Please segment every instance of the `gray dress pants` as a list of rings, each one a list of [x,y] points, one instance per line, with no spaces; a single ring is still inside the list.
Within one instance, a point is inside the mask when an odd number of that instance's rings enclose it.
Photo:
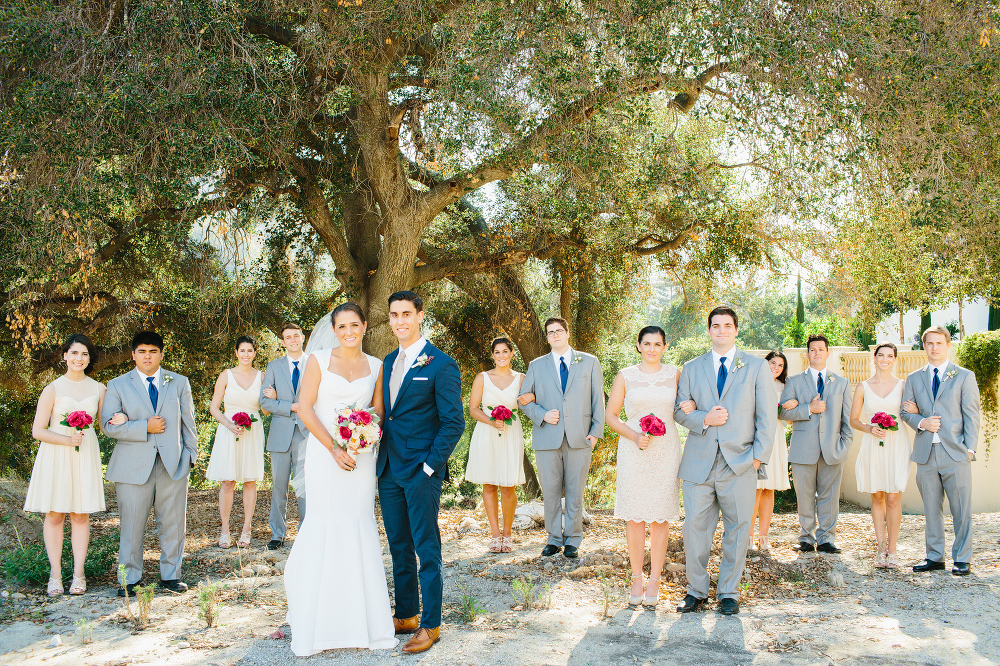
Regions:
[[[971,503],[971,460],[955,461],[940,444],[933,444],[927,463],[917,465],[916,484],[923,500],[925,515],[925,538],[926,558],[940,563],[945,560],[945,533],[943,509],[943,497],[947,495],[952,516],[955,535],[952,551],[953,562],[971,563],[973,544]]]

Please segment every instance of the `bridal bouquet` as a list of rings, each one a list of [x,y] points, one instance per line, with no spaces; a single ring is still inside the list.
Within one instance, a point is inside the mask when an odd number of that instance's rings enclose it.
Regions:
[[[79,410],[65,414],[61,425],[74,428],[81,433],[93,424],[93,419],[87,411]],[[79,452],[79,446],[74,446],[75,451]]]
[[[381,429],[378,425],[378,417],[371,408],[363,408],[356,405],[343,409],[340,413],[334,435],[335,443],[346,449],[355,460],[359,453],[370,452],[381,438]]]
[[[871,420],[872,424],[889,431],[898,431],[898,417],[884,412],[879,412],[874,414]],[[880,439],[878,445],[884,447],[884,440]]]
[[[642,417],[639,422],[640,431],[651,436],[662,436],[666,434],[666,430],[664,422],[658,417],[650,413],[649,415]]]
[[[503,405],[498,405],[497,407],[493,408],[490,413],[490,421],[501,421],[508,425],[510,425],[517,420],[517,416],[510,409]],[[497,435],[502,438],[502,432]]]
[[[258,420],[255,416],[244,412],[237,412],[230,419],[234,425],[244,428],[250,428],[252,424],[257,422]]]

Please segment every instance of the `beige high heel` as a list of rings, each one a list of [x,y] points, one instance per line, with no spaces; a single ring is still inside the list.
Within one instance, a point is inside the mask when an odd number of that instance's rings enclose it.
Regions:
[[[642,601],[644,606],[655,608],[659,600],[659,588],[660,578],[649,577],[647,582],[647,586]],[[654,591],[652,596],[647,596],[650,588]]]
[[[630,590],[628,601],[628,605],[634,607],[641,605],[643,600],[642,595],[632,595]],[[631,582],[633,585],[635,581],[635,577],[634,573],[631,577]],[[643,577],[640,573],[640,582]]]
[[[62,595],[64,591],[63,585],[61,579],[57,578],[49,578],[46,592],[48,597],[54,597]]]

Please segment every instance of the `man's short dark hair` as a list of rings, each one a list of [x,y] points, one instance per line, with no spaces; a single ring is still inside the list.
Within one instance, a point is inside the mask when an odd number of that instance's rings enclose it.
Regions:
[[[405,290],[396,292],[389,296],[388,301],[389,307],[393,303],[399,301],[407,301],[413,304],[417,312],[423,311],[423,301],[419,295],[412,291]]]
[[[717,306],[708,314],[708,327],[711,328],[713,317],[719,315],[727,315],[731,317],[736,328],[738,329],[739,327],[738,315],[734,309],[728,306]]]
[[[133,353],[139,346],[155,346],[162,352],[164,348],[164,342],[162,337],[157,333],[153,331],[138,331],[132,339],[132,349]]]
[[[829,342],[827,338],[823,335],[817,334],[810,334],[807,339],[806,349],[808,353],[809,348],[813,342],[823,342],[827,350],[829,350]]]
[[[302,327],[295,323],[289,322],[284,324],[283,324],[280,330],[280,337],[283,337],[285,330],[296,330],[302,333]]]
[[[545,322],[543,327],[543,331],[547,332],[548,326],[552,324],[558,324],[562,326],[568,333],[569,329],[569,326],[565,319],[558,317],[549,317]]]

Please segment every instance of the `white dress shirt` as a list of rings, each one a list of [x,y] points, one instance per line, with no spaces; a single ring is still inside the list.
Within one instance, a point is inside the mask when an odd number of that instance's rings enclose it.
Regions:
[[[560,355],[553,351],[550,353],[555,365],[557,377],[559,376],[560,366],[560,359],[564,360],[568,370],[573,360],[574,352],[572,348],[568,348],[564,354]]]
[[[717,353],[714,349],[712,350],[713,360],[713,376],[717,378],[722,361],[720,360],[725,357],[725,364],[727,372],[731,372],[732,364],[735,356],[737,352],[737,348],[734,346],[724,355]]]
[[[824,368],[821,370],[817,370],[810,366],[809,370],[812,380],[813,388],[818,388],[818,378],[822,375],[824,383],[824,392],[829,380],[829,372],[828,368]]]
[[[932,388],[932,398],[933,396],[933,383],[934,369],[938,369],[938,378],[942,385],[943,385],[949,362],[947,359],[939,366],[935,366],[929,363],[927,366],[927,372],[929,376]],[[933,433],[932,443],[941,443],[939,432]],[[939,385],[938,392],[940,393],[942,386]],[[967,448],[967,451],[972,452],[972,450]]]
[[[426,338],[421,335],[416,341],[406,348],[400,347],[397,361],[398,365],[400,355],[405,358],[403,365],[400,369],[404,376],[417,360],[427,343]],[[434,470],[425,462],[423,465],[423,470],[428,477],[434,475]]]
[[[285,356],[288,361],[289,372],[291,377],[297,362],[300,376],[300,383],[304,375],[306,355],[305,354],[301,354],[298,359],[293,359],[288,355]]]
[[[152,375],[148,375],[140,371],[137,366],[136,371],[141,381],[148,393],[148,388],[149,384],[148,379],[151,376],[154,378],[153,384],[154,384],[159,392],[162,388],[162,383],[161,378],[162,368],[158,368],[156,372]]]

